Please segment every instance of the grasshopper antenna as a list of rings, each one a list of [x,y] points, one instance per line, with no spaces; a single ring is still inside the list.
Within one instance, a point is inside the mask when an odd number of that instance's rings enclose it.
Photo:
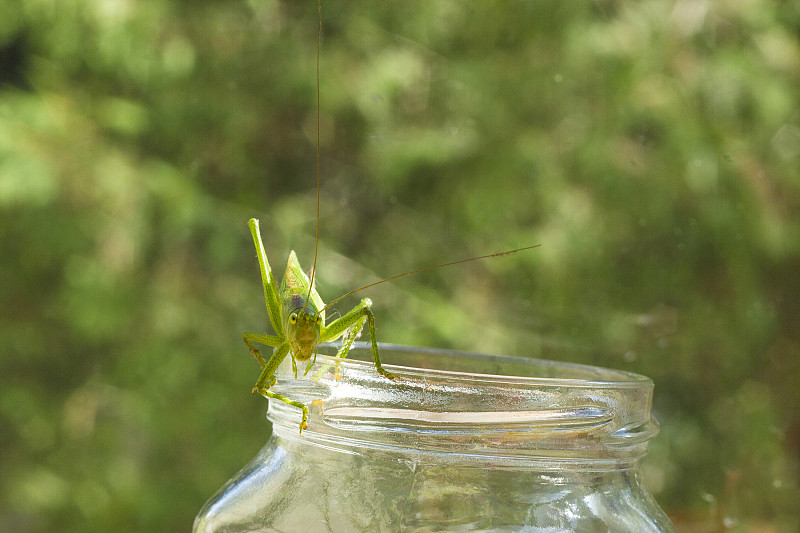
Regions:
[[[542,245],[538,244],[501,252],[458,260],[414,270],[389,277],[369,284],[348,292],[328,303],[324,308],[319,311],[320,313],[335,303],[350,295],[360,291],[391,280],[418,273],[439,268],[478,260],[491,258],[513,254],[538,247]]]
[[[316,150],[316,175],[317,179],[316,190],[316,220],[314,257],[310,279],[309,292],[302,309],[301,314],[307,306],[314,284],[318,251],[320,219],[320,53],[321,47],[322,17],[321,0],[318,0],[318,13],[319,17],[318,36],[316,64]]]

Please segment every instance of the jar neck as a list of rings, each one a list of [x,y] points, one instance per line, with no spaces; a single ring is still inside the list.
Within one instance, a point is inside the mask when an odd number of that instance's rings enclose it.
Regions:
[[[299,436],[299,410],[279,401],[270,401],[269,417],[279,437],[351,453],[384,452],[417,462],[458,463],[514,467],[527,466],[543,469],[582,468],[598,470],[632,466],[646,453],[647,441],[659,431],[650,414],[653,385],[648,378],[630,373],[567,363],[382,345],[381,354],[385,368],[401,377],[391,381],[375,373],[370,351],[363,344],[353,348],[348,359],[336,359],[322,353],[336,353],[325,347],[308,378],[295,379],[288,359],[278,371],[275,391],[308,404],[310,409],[309,427]]]

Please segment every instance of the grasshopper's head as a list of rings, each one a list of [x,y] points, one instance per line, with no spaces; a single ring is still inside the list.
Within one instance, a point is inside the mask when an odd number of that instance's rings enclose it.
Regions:
[[[322,318],[319,314],[313,313],[311,309],[297,309],[289,314],[286,325],[286,334],[291,348],[291,352],[295,360],[302,362],[308,361],[314,355],[320,336],[320,327],[322,322]]]

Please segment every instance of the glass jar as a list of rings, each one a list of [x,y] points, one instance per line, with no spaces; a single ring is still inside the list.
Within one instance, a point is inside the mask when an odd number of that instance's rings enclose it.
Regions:
[[[630,373],[567,363],[402,347],[382,346],[381,355],[387,369],[401,377],[391,382],[375,372],[369,349],[359,344],[345,361],[321,354],[307,378],[294,379],[289,358],[279,369],[274,390],[309,404],[308,429],[299,434],[300,410],[279,401],[270,401],[268,415],[274,429],[266,445],[254,459],[207,502],[195,520],[194,532],[429,532],[452,531],[535,532],[641,532],[676,531],[643,484],[639,462],[659,427],[650,414],[653,383],[646,377]]]

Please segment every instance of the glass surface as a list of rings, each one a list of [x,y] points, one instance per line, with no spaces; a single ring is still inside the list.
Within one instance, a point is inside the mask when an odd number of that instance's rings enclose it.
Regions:
[[[308,378],[293,379],[290,359],[280,367],[275,391],[311,404],[308,429],[299,435],[300,410],[278,401],[270,401],[268,416],[274,431],[261,452],[205,505],[195,521],[195,532],[274,531],[288,532],[467,531],[525,532],[675,531],[643,484],[638,463],[659,427],[650,414],[653,385],[648,377],[596,367],[536,360],[389,346],[382,346],[382,357],[400,378],[391,382],[374,372],[369,349],[359,345],[345,361],[321,354]]]

